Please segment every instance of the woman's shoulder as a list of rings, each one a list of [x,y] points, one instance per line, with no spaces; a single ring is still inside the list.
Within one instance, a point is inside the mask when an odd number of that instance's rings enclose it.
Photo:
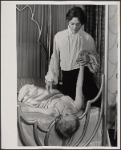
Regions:
[[[64,96],[61,98],[62,102],[64,102],[66,104],[66,108],[67,108],[71,109],[73,113],[77,113],[81,111],[83,112],[83,105],[82,107],[79,105],[81,104],[75,101],[69,96]]]
[[[68,107],[74,110],[76,109],[76,107],[74,101],[70,96],[64,95],[61,99],[66,105]]]

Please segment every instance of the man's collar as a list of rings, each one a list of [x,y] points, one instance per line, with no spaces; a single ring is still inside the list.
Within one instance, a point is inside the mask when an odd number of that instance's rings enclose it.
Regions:
[[[68,31],[69,35],[74,34],[79,34],[80,33],[82,29],[80,28],[78,32],[74,33],[73,34],[68,24]]]

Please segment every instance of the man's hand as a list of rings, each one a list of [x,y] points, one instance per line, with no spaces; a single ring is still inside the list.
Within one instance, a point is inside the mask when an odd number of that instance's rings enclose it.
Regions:
[[[53,82],[51,81],[47,81],[46,84],[46,89],[50,94],[50,92],[52,89]]]

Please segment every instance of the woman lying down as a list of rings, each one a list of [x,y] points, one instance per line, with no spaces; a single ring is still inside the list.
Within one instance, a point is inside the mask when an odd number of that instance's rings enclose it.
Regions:
[[[83,95],[81,91],[82,91],[83,75],[83,69],[84,69],[81,65],[80,70],[78,76],[78,78],[76,90],[76,96],[74,101],[71,97],[62,94],[60,91],[53,89],[50,92],[50,93],[46,90],[42,88],[38,87],[34,85],[28,85],[28,84],[22,87],[19,92],[18,99],[18,105],[21,105],[23,102],[25,105],[25,107],[22,107],[22,112],[38,112],[46,115],[50,115],[56,117],[57,117],[57,122],[56,120],[55,128],[57,132],[61,137],[66,138],[70,137],[78,128],[80,124],[79,123],[79,119],[76,114],[81,110],[83,103]]]

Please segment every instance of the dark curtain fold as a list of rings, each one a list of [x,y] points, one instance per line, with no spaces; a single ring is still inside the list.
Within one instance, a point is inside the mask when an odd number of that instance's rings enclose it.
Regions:
[[[100,85],[100,76],[103,72],[104,68],[104,58],[105,42],[105,6],[103,5],[85,5],[84,7],[85,13],[87,17],[87,22],[84,28],[85,31],[87,32],[94,38],[96,46],[97,53],[99,54],[99,62],[100,64],[98,73],[95,74],[95,79],[98,86]]]

